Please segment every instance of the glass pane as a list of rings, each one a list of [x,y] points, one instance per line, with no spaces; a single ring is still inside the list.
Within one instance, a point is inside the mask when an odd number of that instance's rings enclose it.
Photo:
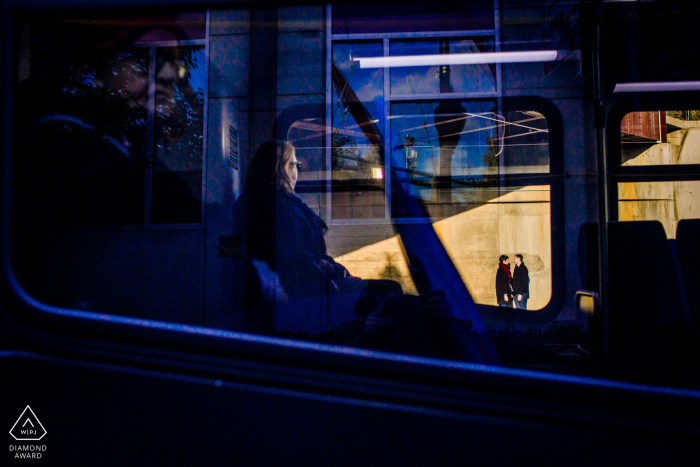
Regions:
[[[498,141],[498,130],[502,125],[496,111],[496,103],[492,100],[470,101],[451,100],[439,102],[404,102],[391,104],[392,159],[404,169],[412,169],[434,175],[455,176],[497,174],[497,164],[487,163],[484,157]]]
[[[18,201],[30,203],[33,208],[25,207],[42,217],[34,220],[48,226],[76,226],[142,224],[144,217],[144,196],[146,161],[148,83],[148,49],[86,49],[78,61],[70,65],[55,66],[50,62],[39,61],[33,68],[34,77],[19,84],[16,99],[19,117],[16,168],[24,179],[18,185],[21,190]]]
[[[384,121],[383,68],[362,69],[356,58],[383,56],[383,42],[375,42],[335,43],[333,47],[333,70],[331,164],[333,186],[332,203],[332,218],[337,219],[356,219],[383,218],[385,214],[384,193],[384,158],[383,137]]]
[[[156,112],[155,117],[152,204],[151,223],[195,223],[201,221],[204,100],[204,91],[206,84],[204,47],[157,48],[155,98]]]
[[[463,187],[473,184],[484,176],[498,174],[498,164],[492,155],[496,154],[498,122],[496,118],[496,105],[494,101],[455,101],[391,103],[391,131],[392,165],[405,185],[408,193],[424,200],[432,217],[439,217],[451,214],[452,210],[463,198],[461,192]],[[392,217],[412,217],[420,214],[411,212],[399,198],[392,198]]]
[[[633,221],[656,220],[663,224],[668,239],[675,239],[678,222],[683,219],[695,219],[700,218],[700,181],[674,181],[672,182],[642,182],[618,183],[618,205],[619,213],[618,217],[620,221]]]
[[[529,276],[527,310],[539,310],[548,304],[552,295],[551,268],[551,207],[550,186],[545,185],[501,188],[464,188],[459,191],[463,198],[462,212],[432,223],[435,229],[476,303],[496,306],[499,302],[494,281],[498,267],[498,260],[501,255],[509,256],[512,274],[515,270],[514,262],[516,253],[522,255],[522,262],[528,267]],[[517,284],[513,284],[514,292]]]
[[[483,65],[460,65],[405,67],[395,67],[391,69],[391,94],[427,94],[461,92],[496,92],[496,71],[493,63]],[[481,53],[494,51],[494,39],[480,38],[478,39],[446,39],[438,41],[416,40],[407,41],[391,40],[390,45],[390,55],[396,56]]]
[[[494,1],[459,6],[430,4],[348,7],[318,5],[225,9],[203,13],[114,20],[57,19],[19,25],[17,38],[19,95],[16,119],[24,149],[12,157],[19,177],[13,181],[15,224],[12,262],[22,286],[36,299],[61,307],[410,354],[477,362],[472,339],[488,342],[513,315],[540,321],[552,295],[551,218],[550,181],[536,182],[528,174],[549,173],[549,127],[542,113],[508,109],[509,99],[501,98],[494,65],[406,68],[360,68],[359,58],[393,55],[484,53],[495,50]],[[506,273],[500,257],[521,255],[528,271],[522,302],[501,303],[496,279]],[[537,73],[535,86],[520,76],[520,64],[506,64],[501,71],[515,72],[516,94],[562,84]],[[116,190],[109,178],[117,166],[133,184]],[[483,316],[498,317],[477,332],[470,327]],[[85,219],[110,228],[75,228]],[[44,216],[54,223],[47,229],[32,217]],[[51,177],[67,180],[63,194]],[[202,34],[203,17],[209,18],[208,34]],[[94,185],[74,183],[83,176]],[[57,113],[61,118],[34,122]],[[525,271],[509,267],[514,276]]]
[[[700,111],[694,110],[676,110],[672,111],[649,111],[631,112],[624,117],[621,124],[621,158],[623,166],[641,166],[691,164],[700,163]]]
[[[441,101],[391,103],[391,130],[392,164],[408,193],[423,200],[431,217],[440,218],[461,210],[461,205],[471,200],[470,190],[474,187],[498,186],[498,174],[549,173],[548,127],[544,115],[533,111],[509,111],[500,115],[496,111],[496,102],[491,100],[471,101]],[[392,216],[396,218],[422,216],[406,206],[401,198],[393,197],[392,202]]]
[[[360,7],[355,4],[338,4],[332,6],[332,34],[358,34],[381,33],[434,31],[454,31],[489,30],[494,28],[493,5],[493,0],[479,0],[461,4],[458,10],[448,3],[431,2],[392,4],[364,4]]]
[[[549,173],[550,168],[549,145],[549,128],[545,116],[537,111],[529,111],[520,110],[503,112],[503,117],[499,123],[504,126],[503,137],[495,153],[490,153],[487,159],[492,165],[499,165],[499,170],[505,174],[544,173]],[[501,153],[503,160],[500,166]]]
[[[461,198],[458,213],[433,222],[433,226],[473,298],[476,303],[497,306],[495,279],[498,268],[498,258],[502,255],[508,255],[512,265],[515,254],[521,254],[529,272],[529,299],[527,303],[527,310],[539,310],[548,304],[552,293],[551,270],[551,214],[550,186],[511,187],[500,189],[496,186],[464,186],[457,190]],[[391,279],[400,282],[405,294],[417,294],[416,286],[411,277],[406,259],[397,236],[375,241],[377,227],[354,226],[354,237],[346,238],[347,232],[334,232],[336,226],[329,232],[330,244],[340,254],[334,259],[346,267],[352,275],[368,280]]]

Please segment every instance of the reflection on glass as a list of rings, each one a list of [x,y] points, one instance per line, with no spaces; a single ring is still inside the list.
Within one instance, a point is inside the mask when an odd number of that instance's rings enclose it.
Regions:
[[[496,113],[495,100],[477,101],[411,102],[391,103],[391,133],[392,159],[402,168],[414,170],[432,175],[458,176],[469,175],[480,175],[497,173],[497,164],[492,163],[487,155],[492,152],[498,138],[498,128],[502,125]]]
[[[491,156],[497,152],[499,122],[494,101],[461,101],[454,100],[439,102],[413,102],[391,103],[391,154],[392,164],[407,193],[424,200],[431,214],[438,217],[449,216],[455,205],[465,201],[461,188],[480,183],[483,176],[498,173],[497,161]],[[410,211],[401,198],[394,197],[392,201],[392,217],[413,217],[422,214]]]
[[[546,119],[543,114],[535,111],[519,111],[507,111],[503,113],[504,136],[500,142],[503,158],[502,172],[507,174],[538,173],[549,173],[549,129]],[[489,161],[496,166],[495,160],[500,156],[497,152],[489,155]]]
[[[203,47],[157,48],[155,99],[156,110],[155,119],[152,205],[151,222],[156,223],[200,223],[201,213],[203,144],[204,87],[206,80],[203,63],[205,59]]]
[[[325,150],[326,127],[322,118],[309,118],[301,121],[294,122],[289,129],[286,138],[286,140],[295,146],[297,159],[303,164],[301,171],[299,174],[299,180],[323,180],[325,176]]]
[[[515,254],[521,254],[529,271],[530,281],[530,298],[526,309],[537,310],[547,305],[552,295],[551,270],[551,211],[550,186],[538,186],[500,188],[496,187],[463,187],[458,191],[463,200],[460,211],[453,215],[434,222],[433,226],[476,303],[496,306],[495,285],[494,281],[500,255],[506,254],[512,259]],[[397,236],[375,240],[374,228],[355,227],[355,241],[341,237],[338,241],[333,239],[337,232],[329,231],[330,244],[342,252],[334,258],[346,267],[350,273],[364,279],[390,279],[400,282],[405,294],[417,294],[416,287],[410,275],[408,265]],[[340,241],[352,242],[355,247],[342,249],[343,245]]]
[[[143,195],[145,186],[148,84],[148,49],[104,49],[87,55],[79,66],[70,67],[66,76],[54,76],[53,81],[43,89],[36,87],[37,83],[28,81],[19,86],[18,101],[27,118],[17,147],[25,156],[17,159],[21,165],[34,162],[19,171],[27,176],[26,187],[38,184],[32,193],[39,194],[37,212],[42,212],[43,224],[53,226],[74,226],[142,224],[144,217]]]
[[[438,102],[404,102],[391,104],[391,132],[392,164],[406,192],[423,200],[431,216],[441,218],[461,210],[474,199],[473,188],[498,186],[497,175],[507,173],[545,173],[549,172],[548,128],[544,115],[533,111],[509,111],[502,114],[496,113],[496,102],[491,100],[469,101],[450,100]],[[421,212],[413,213],[400,198],[392,198],[392,214],[394,218],[421,216]]]
[[[695,219],[700,218],[700,181],[675,181],[673,182],[642,182],[618,183],[618,205],[620,221],[633,221],[656,220],[663,224],[668,239],[675,239],[678,222],[683,219]]]
[[[473,0],[469,2],[461,3],[458,8],[449,3],[433,2],[404,2],[398,8],[396,4],[365,3],[360,6],[351,3],[347,4],[340,3],[332,5],[332,34],[343,34],[391,33],[402,32],[445,31],[494,30],[493,0]]]
[[[676,110],[674,111],[649,111],[631,112],[624,117],[621,123],[621,160],[623,166],[695,164],[700,163],[700,111],[694,110]]]
[[[61,64],[63,77],[54,87],[55,96],[71,102],[59,110],[78,119],[61,138],[39,138],[48,133],[34,132],[31,139],[43,142],[36,158],[16,156],[17,164],[44,165],[70,186],[80,187],[76,202],[62,193],[53,194],[67,206],[91,203],[89,223],[135,223],[124,229],[18,229],[13,260],[30,295],[52,305],[173,322],[316,340],[362,348],[474,361],[471,321],[450,288],[464,295],[463,280],[477,303],[496,306],[495,279],[499,256],[522,254],[531,278],[528,311],[543,308],[551,297],[550,186],[503,178],[502,174],[548,172],[548,129],[543,114],[499,108],[495,70],[488,65],[393,69],[361,69],[356,59],[394,54],[443,54],[491,52],[494,48],[493,0],[480,19],[469,4],[456,13],[451,6],[423,5],[407,20],[405,9],[382,7],[395,15],[378,25],[385,30],[427,28],[421,39],[369,36],[364,41],[332,35],[330,56],[317,40],[299,60],[298,74],[267,66],[280,58],[279,37],[296,42],[319,37],[326,27],[325,7],[279,9],[276,32],[267,21],[262,29],[250,12],[212,11],[209,40],[195,40],[174,23],[147,22],[137,33],[116,37],[85,67]],[[47,34],[34,38],[43,28],[33,27],[24,48],[32,60],[45,49],[58,56],[73,45],[71,35]],[[262,141],[281,134],[293,146],[260,153]],[[24,70],[31,78],[44,79],[63,58]],[[355,6],[348,29],[378,26],[375,18],[366,24]],[[86,168],[93,187],[74,184],[77,172]],[[261,80],[264,75],[270,86],[238,86],[240,80]],[[210,82],[213,98],[204,129],[206,91]],[[117,165],[130,179],[109,184]],[[207,172],[206,225],[203,218],[203,173]],[[450,38],[431,38],[430,30],[449,30]],[[67,55],[83,61],[88,54],[76,50]],[[463,38],[471,30],[478,26],[480,38]],[[328,90],[319,78],[325,71],[329,70]],[[448,255],[439,263],[435,254],[444,247]],[[423,211],[401,204],[402,195]],[[220,81],[236,65],[235,77]],[[405,227],[427,227],[411,235]],[[23,215],[33,215],[32,209],[16,209]],[[46,122],[58,129],[67,122]]]
[[[384,160],[383,137],[382,132],[384,122],[383,69],[361,69],[355,58],[382,56],[383,52],[382,42],[335,43],[333,47],[333,68],[331,166],[334,189],[332,203],[332,215],[334,219],[375,218],[383,218],[385,213],[383,188],[384,184],[383,172]]]
[[[462,92],[496,92],[495,65],[483,64],[485,65],[462,65],[391,68],[391,94],[428,94]],[[402,41],[394,40],[390,41],[390,56],[476,53],[494,52],[494,43],[492,39],[478,39],[468,39],[422,40]]]

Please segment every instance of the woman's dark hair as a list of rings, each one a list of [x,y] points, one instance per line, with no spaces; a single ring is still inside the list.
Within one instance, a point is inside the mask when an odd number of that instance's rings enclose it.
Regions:
[[[276,178],[276,152],[275,147],[276,145],[274,141],[267,141],[258,148],[253,157],[247,172],[246,181],[248,187],[252,188],[255,186],[274,186]]]
[[[499,258],[499,263],[501,263],[506,260],[510,258],[506,255],[501,255]]]
[[[293,154],[293,148],[288,142],[271,141],[267,141],[258,148],[254,155],[248,170],[246,181],[248,189],[281,187],[288,191],[293,191],[289,181],[289,177],[285,170],[285,165],[287,161]]]

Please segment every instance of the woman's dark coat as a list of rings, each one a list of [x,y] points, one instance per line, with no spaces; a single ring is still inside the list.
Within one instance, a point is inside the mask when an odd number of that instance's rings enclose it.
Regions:
[[[507,274],[505,270],[500,267],[500,264],[496,276],[496,288],[497,302],[499,305],[509,303],[511,302],[512,296],[510,281]],[[504,300],[504,294],[507,294],[508,300]]]
[[[270,187],[264,189],[246,190],[234,207],[234,217],[240,222],[245,218],[244,243],[249,257],[266,262],[272,271],[276,271],[287,294],[291,296],[318,296],[326,293],[331,281],[341,280],[348,275],[347,270],[327,255],[324,233],[327,229],[325,222],[295,194]],[[247,209],[247,215],[241,215],[241,209],[244,205]]]

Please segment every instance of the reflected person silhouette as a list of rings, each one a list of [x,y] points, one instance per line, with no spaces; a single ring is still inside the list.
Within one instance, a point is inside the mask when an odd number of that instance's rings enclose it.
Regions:
[[[234,218],[238,233],[243,236],[243,243],[249,262],[257,268],[253,273],[257,278],[259,287],[251,284],[247,289],[247,304],[249,309],[260,307],[268,311],[248,313],[248,331],[270,333],[276,330],[275,313],[270,305],[280,299],[291,305],[303,329],[315,329],[318,333],[322,328],[319,310],[325,309],[340,321],[365,317],[377,308],[387,295],[403,293],[399,283],[388,280],[365,280],[352,276],[344,266],[338,263],[328,254],[324,236],[328,229],[326,223],[294,191],[298,178],[300,166],[293,146],[285,142],[269,141],[259,146],[249,167],[243,192],[234,205]],[[272,274],[259,271],[260,263]],[[314,308],[313,313],[304,314],[310,307]]]
[[[267,141],[257,150],[250,164],[244,191],[234,206],[234,216],[240,228],[243,223],[244,244],[250,258],[262,261],[268,265],[271,270],[276,271],[286,294],[292,297],[323,296],[327,291],[336,292],[360,289],[362,281],[350,275],[345,267],[328,255],[324,235],[328,229],[326,223],[294,192],[300,167],[293,146],[285,142]]]
[[[158,171],[161,155],[156,148],[150,156],[149,144],[174,147],[178,144],[194,148],[189,159],[178,152],[168,160],[199,160],[198,165],[182,163],[184,170],[201,173],[202,105],[195,105],[199,95],[184,86],[193,63],[191,47],[154,48],[143,46],[144,41],[178,41],[184,38],[176,28],[135,28],[127,25],[116,29],[83,28],[76,34],[82,39],[51,68],[40,63],[17,87],[14,95],[17,112],[13,153],[13,246],[18,277],[28,292],[45,302],[62,306],[125,313],[137,306],[126,295],[115,299],[103,291],[112,273],[101,266],[100,255],[109,255],[114,247],[108,242],[83,255],[55,246],[63,239],[67,242],[78,236],[84,226],[143,226],[149,219],[153,224],[160,220],[154,215],[163,212],[194,213],[186,219],[192,223],[201,220],[201,179],[198,192],[174,169]],[[66,43],[57,38],[55,43],[42,43],[40,32],[36,43],[58,55]],[[153,191],[147,192],[148,168],[153,168]],[[149,96],[156,107],[156,117],[149,120]],[[155,81],[151,75],[151,57],[156,58]],[[161,216],[162,223],[184,221]],[[171,177],[161,184],[161,172]],[[71,227],[67,230],[50,231],[57,227]],[[157,204],[161,198],[168,198],[168,203]],[[193,110],[183,117],[183,108]]]
[[[73,59],[57,70],[31,77],[18,87],[17,98],[19,113],[17,131],[18,173],[22,178],[22,189],[40,205],[42,225],[116,225],[143,224],[145,219],[146,171],[153,167],[152,222],[198,222],[201,209],[201,180],[184,180],[190,172],[201,172],[202,148],[203,96],[193,90],[189,82],[190,70],[197,67],[193,47],[156,48],[155,82],[150,75],[151,49],[146,47],[123,47],[125,43],[155,41],[178,41],[183,37],[176,27],[143,30],[125,27],[109,36],[86,44],[73,52]],[[148,97],[154,98],[156,115],[153,123],[149,123]],[[167,213],[194,212],[186,220]],[[153,155],[148,154],[149,133],[153,134]],[[153,85],[153,95],[149,97],[149,82]]]
[[[370,349],[463,360],[475,360],[468,336],[472,322],[453,318],[450,305],[441,291],[434,291],[421,297],[403,295],[400,284],[389,280],[364,280],[350,275],[347,269],[327,254],[324,235],[328,228],[323,220],[294,193],[300,166],[293,147],[289,143],[268,141],[257,150],[250,165],[243,193],[234,206],[234,217],[242,234],[248,257],[253,261],[264,262],[270,270],[275,272],[283,289],[281,293],[263,285],[259,293],[276,295],[272,297],[262,297],[262,302],[297,300],[305,305],[293,308],[296,313],[304,313],[310,307],[333,306],[334,301],[347,308],[346,321],[335,328],[335,343]],[[282,332],[283,336],[291,336],[282,329],[276,329],[275,319],[256,310],[248,315],[248,331],[266,333]],[[335,295],[346,299],[334,300],[328,295]],[[307,299],[315,297],[330,299],[317,301]],[[322,339],[328,338],[320,334],[312,337]],[[265,282],[258,269],[258,279]]]

